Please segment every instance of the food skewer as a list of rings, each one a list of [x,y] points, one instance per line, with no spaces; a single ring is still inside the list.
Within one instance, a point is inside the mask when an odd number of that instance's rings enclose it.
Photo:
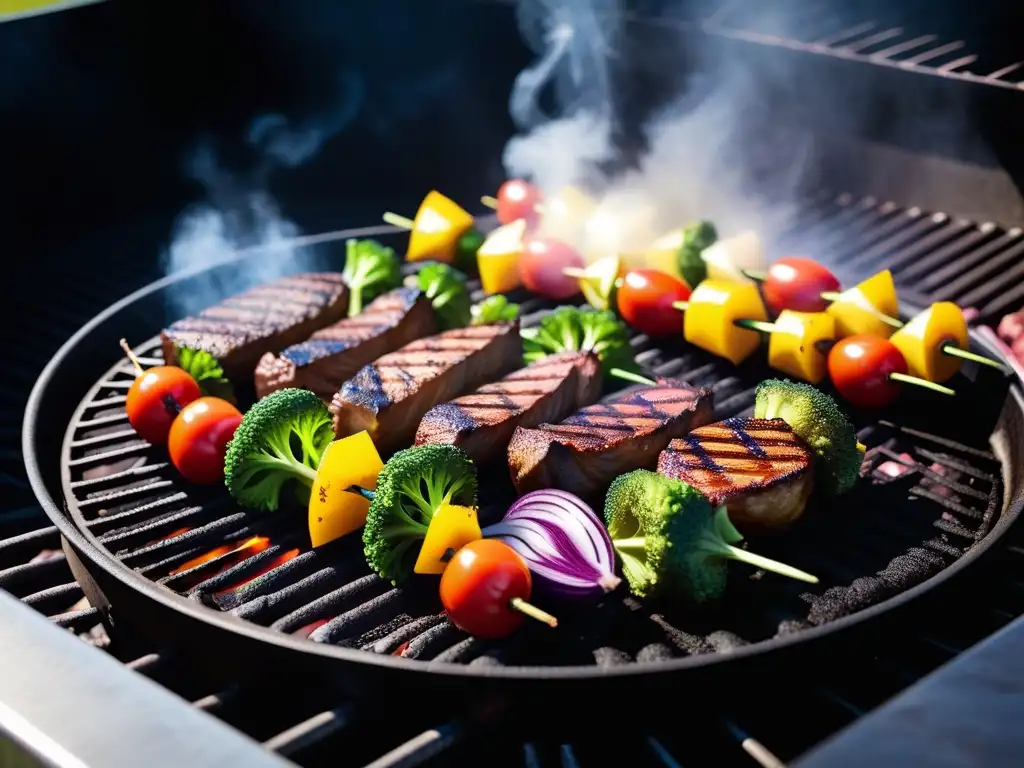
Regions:
[[[461,265],[471,264],[485,238],[474,226],[474,217],[456,203],[433,189],[424,197],[414,219],[391,212],[385,212],[381,218],[388,224],[411,232],[405,260],[411,262],[429,260]]]

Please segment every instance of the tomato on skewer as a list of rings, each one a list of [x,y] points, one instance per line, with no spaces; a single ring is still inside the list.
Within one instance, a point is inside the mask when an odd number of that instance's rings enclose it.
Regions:
[[[891,377],[892,374],[908,374],[908,364],[899,349],[886,339],[868,335],[854,335],[838,341],[831,349],[828,356],[828,366],[830,378],[839,393],[853,405],[864,408],[882,408],[894,401],[900,393],[900,383]]]
[[[510,179],[502,184],[496,196],[498,221],[505,225],[519,219],[525,219],[529,225],[535,223],[539,216],[538,205],[541,200],[541,192],[535,187],[522,179]]]
[[[777,314],[786,309],[803,312],[817,312],[824,311],[830,303],[821,295],[840,291],[840,282],[829,270],[811,259],[796,257],[788,257],[777,261],[769,267],[762,289],[765,301],[772,313]]]
[[[212,484],[223,481],[226,448],[242,419],[242,413],[230,402],[217,397],[201,397],[185,406],[171,425],[168,440],[168,449],[172,463],[185,478],[194,484]]]
[[[682,325],[679,313],[674,304],[680,301],[688,301],[692,291],[684,282],[667,273],[653,269],[634,269],[626,273],[617,292],[617,304],[620,315],[630,325],[647,335],[681,334]]]
[[[579,270],[584,267],[583,257],[573,248],[560,240],[546,236],[534,235],[526,238],[523,244],[523,251],[519,261],[520,277],[525,287],[532,292],[549,299],[560,300],[569,298],[581,292],[578,279],[564,274],[564,269]]]
[[[183,369],[175,366],[157,366],[144,370],[125,340],[121,339],[121,345],[135,369],[136,378],[127,392],[125,406],[130,425],[147,442],[156,445],[166,443],[172,424],[182,408],[202,396],[200,387],[193,377]]]

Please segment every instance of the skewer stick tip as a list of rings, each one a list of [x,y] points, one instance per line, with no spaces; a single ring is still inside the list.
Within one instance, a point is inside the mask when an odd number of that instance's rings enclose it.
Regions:
[[[587,274],[585,269],[576,267],[566,267],[562,269],[562,274],[568,277],[582,280],[586,278]]]
[[[529,617],[548,625],[549,627],[554,628],[558,627],[558,622],[556,618],[542,610],[520,598],[513,598],[510,602],[510,607],[514,610],[518,611]]]
[[[917,386],[950,396],[955,396],[956,392],[952,389],[928,380],[895,372],[889,374],[889,378],[896,381]]]
[[[498,201],[494,196],[485,195],[480,198],[482,204],[487,207],[493,209],[498,209]]]
[[[1003,364],[995,360],[970,352],[952,344],[947,344],[942,347],[942,351],[947,354],[969,361],[988,366],[1006,373],[1006,369]]]
[[[687,311],[689,303],[688,301],[677,301],[672,304],[672,307],[677,310],[683,312]]]
[[[384,213],[382,216],[384,222],[396,227],[407,230],[413,230],[415,227],[415,222],[411,219],[389,211]]]
[[[144,372],[140,362],[128,344],[125,338],[120,338],[119,345],[131,363],[135,371],[137,377],[142,375]]]

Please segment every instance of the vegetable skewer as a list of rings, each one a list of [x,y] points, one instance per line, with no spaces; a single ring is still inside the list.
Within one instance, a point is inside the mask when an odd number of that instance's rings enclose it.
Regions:
[[[536,222],[539,214],[543,215],[544,209],[541,200],[541,192],[535,187],[520,179],[510,179],[502,184],[497,193],[497,197],[485,196],[481,197],[481,203],[487,207],[496,210],[499,222],[505,225],[522,218],[531,228]]]
[[[130,425],[145,440],[151,444],[158,445],[166,442],[173,422],[184,407],[202,396],[200,386],[192,376],[180,367],[163,365],[144,369],[125,339],[121,339],[119,345],[134,368],[135,378],[127,392],[125,405]]]
[[[407,261],[435,260],[446,263],[463,265],[471,263],[484,239],[483,235],[475,229],[473,217],[456,203],[437,191],[431,191],[426,195],[413,219],[390,212],[385,212],[382,217],[386,223],[411,232],[406,257]]]

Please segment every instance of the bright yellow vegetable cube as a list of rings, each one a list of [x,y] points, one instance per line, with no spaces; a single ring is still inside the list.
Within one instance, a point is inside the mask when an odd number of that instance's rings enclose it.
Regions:
[[[364,525],[370,502],[359,494],[345,490],[354,485],[370,490],[376,490],[377,477],[383,467],[383,463],[367,431],[362,431],[329,444],[322,457],[311,490],[308,517],[308,524],[312,545],[317,547],[353,532]]]
[[[744,270],[752,272],[765,272],[767,268],[767,259],[762,241],[755,231],[746,231],[728,238],[720,239],[705,249],[700,255],[707,267],[707,278],[731,282],[753,283],[752,279],[743,274]]]
[[[833,340],[835,336],[835,323],[832,317],[824,312],[811,313],[783,310],[774,323],[775,330],[770,334],[768,357],[769,365],[777,370],[813,384],[821,382],[827,376],[827,350],[823,351],[816,346],[820,342]]]
[[[757,350],[762,338],[758,332],[735,326],[735,320],[748,320],[767,321],[767,313],[757,287],[752,283],[738,283],[709,279],[700,283],[691,295],[684,317],[684,337],[689,343],[727,359],[737,365]]]
[[[468,543],[482,538],[482,532],[480,527],[476,508],[453,505],[445,503],[437,510],[430,522],[413,571],[418,574],[441,574],[447,565],[449,550],[456,552]]]
[[[474,219],[470,214],[453,201],[437,191],[431,191],[426,196],[418,209],[410,235],[409,243],[406,257],[407,261],[435,260],[446,263],[452,263],[456,256],[456,251],[459,240],[473,225]]]
[[[488,295],[510,291],[521,284],[519,263],[523,250],[523,241],[528,223],[523,219],[519,219],[496,229],[486,239],[477,252],[477,264],[483,290]]]
[[[885,338],[889,338],[895,330],[891,323],[886,322],[885,317],[898,318],[899,302],[891,272],[885,270],[840,293],[839,297],[825,310],[835,319],[837,339],[854,335],[867,334]]]
[[[685,282],[679,267],[679,250],[682,246],[684,241],[684,229],[678,229],[663,236],[654,242],[650,249],[642,255],[643,266],[665,272]]]
[[[968,325],[960,308],[952,302],[938,302],[916,316],[891,336],[890,340],[902,353],[907,363],[909,374],[936,383],[946,382],[958,372],[962,363],[960,358],[943,352],[943,345],[951,344],[965,350],[969,348]]]

